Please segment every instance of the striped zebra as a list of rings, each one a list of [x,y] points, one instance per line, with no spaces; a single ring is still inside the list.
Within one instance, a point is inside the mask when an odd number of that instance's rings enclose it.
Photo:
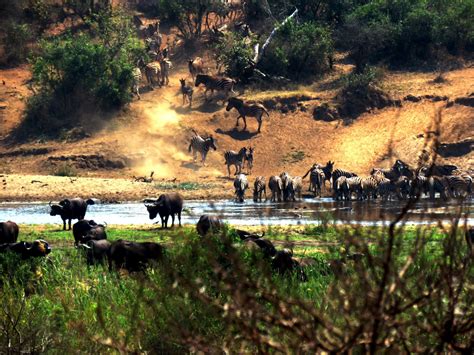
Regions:
[[[391,180],[386,178],[382,178],[378,183],[377,187],[376,188],[376,193],[385,201],[390,200],[396,196],[397,196],[397,188],[396,183],[392,182]]]
[[[443,180],[447,190],[450,197],[455,198],[466,198],[472,194],[472,183],[473,185],[472,177],[466,174],[461,175],[456,175],[444,176]]]
[[[191,86],[186,85],[186,83],[185,79],[180,79],[180,86],[181,84],[180,90],[182,95],[183,101],[183,106],[188,100],[189,104],[189,108],[191,108],[192,105],[193,89]]]
[[[336,188],[336,183],[338,178],[342,176],[344,176],[348,178],[353,177],[357,177],[357,174],[340,169],[335,169],[337,170],[333,170],[331,176],[333,189],[335,190]]]
[[[308,191],[309,191],[313,192],[315,197],[317,196],[321,197],[322,193],[322,190],[325,186],[325,174],[323,170],[319,164],[314,164],[313,167],[301,178],[304,179],[309,173],[309,186]]]
[[[265,177],[261,176],[258,176],[255,180],[254,185],[253,198],[254,202],[262,201],[262,193],[265,197],[265,202],[267,198],[266,195],[266,182]]]
[[[350,200],[350,195],[349,186],[347,182],[348,177],[344,176],[340,176],[336,181],[336,185],[334,189],[334,198],[336,201],[345,199],[346,200]]]
[[[195,86],[197,87],[202,83],[205,87],[204,97],[207,101],[207,93],[210,89],[212,96],[215,91],[223,91],[225,94],[226,101],[230,93],[235,94],[233,88],[235,84],[235,80],[225,77],[220,77],[212,76],[204,74],[197,74],[195,82]]]
[[[363,200],[362,181],[361,177],[356,176],[351,177],[347,178],[347,184],[349,189],[349,193],[350,199],[352,198],[352,194],[356,193],[356,198],[359,200]]]
[[[198,135],[196,131],[192,130],[195,134],[191,139],[188,149],[189,152],[193,151],[193,161],[196,162],[197,157],[197,153],[201,153],[202,163],[204,166],[205,164],[206,157],[211,147],[212,149],[217,150],[214,139],[212,135],[205,139]]]
[[[254,157],[253,152],[254,154],[254,149],[253,147],[249,147],[247,153],[245,157],[245,159],[247,163],[248,174],[251,174],[253,169],[253,165]]]
[[[236,198],[237,201],[242,203],[244,200],[245,192],[248,187],[248,182],[247,178],[245,174],[240,174],[235,177],[234,181],[234,185]]]
[[[378,168],[372,168],[371,175],[378,173],[383,175],[384,177],[389,179],[394,182],[401,176],[406,176],[410,179],[414,177],[414,173],[412,169],[407,164],[400,160],[396,160],[396,161],[390,169]]]
[[[246,117],[255,117],[258,123],[258,128],[257,132],[259,133],[261,132],[262,118],[263,114],[266,114],[269,118],[269,113],[263,105],[258,103],[252,104],[246,103],[241,99],[232,97],[228,100],[228,104],[225,111],[230,111],[233,107],[238,111],[239,115],[236,121],[236,127],[240,126],[239,125],[239,119],[242,118],[244,122],[244,126],[243,130],[245,131],[247,127]]]
[[[159,62],[161,73],[161,85],[164,86],[168,86],[169,84],[169,74],[170,70],[172,67],[172,63],[169,59],[165,58],[161,58]]]
[[[292,178],[287,172],[284,172],[280,174],[280,178],[282,183],[282,189],[283,201],[288,201],[290,196],[291,192],[290,182]]]
[[[142,74],[140,69],[137,65],[137,67],[133,68],[132,73],[132,92],[136,94],[139,100],[140,99],[141,99],[139,91],[142,78]]]
[[[368,200],[377,198],[377,188],[379,184],[382,179],[386,179],[380,174],[377,174],[361,179],[361,187],[364,199],[368,199]]]
[[[427,177],[422,175],[418,175],[412,180],[410,180],[410,192],[409,194],[411,198],[418,198],[423,197],[424,194],[428,194],[429,192],[429,182]]]
[[[291,200],[296,201],[296,196],[299,199],[303,198],[302,197],[303,182],[301,177],[295,177],[290,179],[288,182],[288,200]]]
[[[281,178],[278,176],[271,176],[268,183],[268,186],[271,192],[271,202],[277,202],[275,201],[281,202],[282,200],[282,196],[283,184]]]
[[[234,175],[240,174],[242,172],[242,168],[244,163],[247,152],[247,149],[248,148],[244,147],[240,149],[238,153],[232,150],[228,150],[224,152],[225,164],[227,165],[228,173],[229,178],[230,176],[230,165],[234,165],[236,170]]]
[[[148,84],[152,90],[157,86],[161,86],[161,67],[159,62],[154,61],[145,65],[144,69],[146,78]]]

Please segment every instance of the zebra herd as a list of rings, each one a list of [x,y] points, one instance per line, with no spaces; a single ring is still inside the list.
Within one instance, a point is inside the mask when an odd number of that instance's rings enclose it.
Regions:
[[[467,198],[473,195],[473,181],[472,172],[461,171],[452,165],[435,165],[418,169],[412,169],[403,161],[397,160],[390,169],[374,168],[369,176],[361,177],[354,173],[340,169],[334,169],[334,162],[328,161],[326,165],[314,164],[303,177],[293,177],[287,172],[271,176],[268,182],[268,187],[271,192],[270,202],[293,201],[302,197],[303,179],[309,175],[309,191],[313,193],[315,197],[321,197],[328,181],[334,200],[373,200],[380,197],[384,201],[396,199],[419,198],[427,196],[433,200],[437,195],[444,200],[451,198]],[[245,174],[239,173],[234,180],[236,200],[243,203],[246,190],[250,187]],[[262,201],[262,194],[267,201],[266,187],[266,179],[262,176],[257,176],[254,183],[253,198],[255,202]]]

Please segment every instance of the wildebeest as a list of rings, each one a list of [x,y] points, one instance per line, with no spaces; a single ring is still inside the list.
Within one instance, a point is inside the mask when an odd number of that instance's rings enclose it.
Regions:
[[[206,215],[202,215],[196,225],[196,227],[197,233],[201,236],[205,236],[209,231],[214,232],[218,231],[223,229],[224,225],[224,223],[219,217]]]
[[[24,260],[30,257],[41,257],[45,256],[51,252],[51,248],[50,248],[48,243],[44,240],[39,239],[34,241],[33,243],[26,242],[8,243],[0,244],[0,252],[8,252],[8,251],[19,254]]]
[[[123,268],[129,271],[141,271],[152,261],[159,261],[163,259],[164,253],[164,249],[160,244],[152,242],[143,242],[141,243],[122,240],[117,240],[111,244],[107,254],[109,266],[109,270],[113,270],[114,264],[116,268]]]
[[[245,202],[244,201],[245,192],[246,190],[249,186],[247,178],[244,174],[238,174],[234,180],[234,184],[236,200],[241,203]]]
[[[108,254],[111,244],[108,240],[102,239],[104,240],[90,240],[85,243],[80,245],[80,246],[85,252],[86,259],[88,264],[91,265],[104,262]]]
[[[76,247],[80,243],[84,243],[90,240],[98,240],[107,239],[106,231],[105,230],[106,226],[101,224],[97,224],[94,220],[80,220],[73,225],[73,234]]]
[[[254,184],[253,198],[254,202],[260,201],[261,203],[262,199],[262,195],[264,195],[266,201],[267,197],[266,196],[266,184],[265,177],[261,176],[258,176],[255,181]]]
[[[159,213],[161,220],[162,228],[167,228],[168,219],[171,214],[172,219],[172,223],[171,227],[174,227],[175,215],[176,213],[178,216],[179,226],[181,226],[181,215],[183,207],[183,197],[178,193],[161,194],[158,199],[149,204],[150,200],[145,200],[145,205],[148,211],[150,219],[154,219]]]
[[[76,198],[72,199],[65,199],[60,201],[59,204],[49,204],[51,208],[50,215],[53,216],[59,215],[63,221],[63,230],[66,230],[66,220],[68,220],[69,230],[71,230],[71,223],[72,219],[76,219],[81,220],[85,217],[88,205],[93,205],[94,201],[90,199],[86,200],[86,201],[81,198]]]
[[[258,103],[252,104],[246,103],[241,99],[237,98],[233,97],[228,100],[228,104],[225,111],[230,111],[233,107],[238,111],[239,115],[236,122],[236,128],[239,124],[239,119],[242,118],[244,122],[244,126],[243,130],[247,129],[246,117],[255,117],[258,123],[258,128],[257,132],[260,133],[261,129],[262,121],[262,117],[265,113],[269,118],[269,113],[263,105]]]
[[[16,223],[11,221],[6,221],[8,222],[0,222],[0,243],[13,243],[17,241],[19,232],[19,228],[17,224]]]
[[[197,57],[192,60],[188,60],[188,68],[190,73],[192,77],[193,82],[195,81],[195,77],[199,74],[203,74],[204,72],[204,65],[203,60],[201,57]]]

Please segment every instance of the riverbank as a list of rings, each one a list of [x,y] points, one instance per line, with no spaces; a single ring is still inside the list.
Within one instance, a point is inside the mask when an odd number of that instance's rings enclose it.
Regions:
[[[224,199],[229,199],[233,197],[232,180],[224,179],[210,183],[203,183],[188,181],[183,176],[183,179],[159,179],[150,183],[135,181],[131,178],[68,177],[64,176],[36,175],[0,174],[0,202],[56,201],[65,198],[80,197],[97,199],[103,202],[109,202],[138,201],[168,192],[180,192],[187,200]]]

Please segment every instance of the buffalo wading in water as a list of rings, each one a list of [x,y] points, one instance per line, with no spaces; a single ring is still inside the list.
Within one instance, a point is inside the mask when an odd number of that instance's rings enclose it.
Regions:
[[[171,193],[167,194],[163,194],[156,200],[145,200],[145,205],[149,214],[149,218],[152,219],[156,218],[159,213],[161,220],[162,228],[168,228],[168,219],[171,214],[172,219],[172,223],[171,227],[175,226],[174,225],[175,217],[176,213],[178,216],[179,225],[181,228],[181,213],[182,213],[184,198],[178,193]]]
[[[59,204],[49,204],[51,208],[50,215],[55,216],[59,215],[63,221],[63,230],[66,230],[66,220],[68,220],[69,230],[71,230],[71,223],[72,219],[76,219],[81,220],[85,217],[88,205],[93,205],[94,201],[90,199],[86,200],[86,201],[81,198],[76,198],[72,199],[65,199],[59,202]]]
[[[17,224],[16,223],[11,221],[6,221],[8,222],[1,222],[0,225],[0,243],[13,243],[17,241],[19,232],[19,228]]]

